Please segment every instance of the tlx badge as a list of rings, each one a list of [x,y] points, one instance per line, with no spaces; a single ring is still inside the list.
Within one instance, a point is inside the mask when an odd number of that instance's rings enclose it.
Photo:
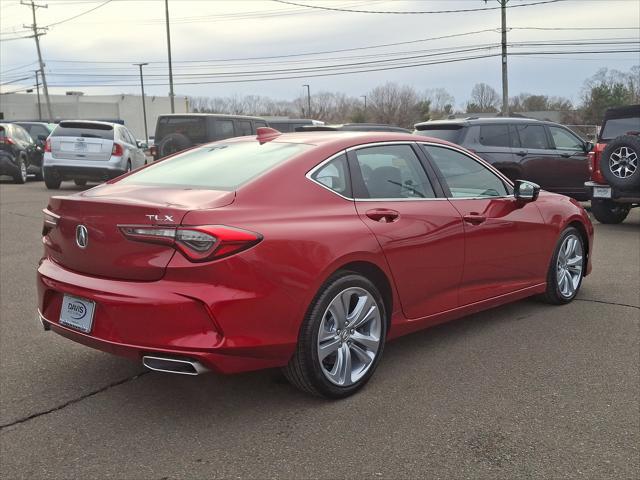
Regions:
[[[152,214],[148,214],[146,215],[145,215],[149,220],[159,222],[173,222],[174,220],[172,215],[162,215]]]

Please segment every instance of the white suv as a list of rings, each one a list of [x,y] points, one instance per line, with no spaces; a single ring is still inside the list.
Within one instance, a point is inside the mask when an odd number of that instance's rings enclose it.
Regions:
[[[63,180],[72,180],[78,185],[84,185],[89,180],[105,181],[148,163],[146,157],[142,149],[128,129],[120,124],[94,121],[61,121],[46,140],[43,162],[43,173],[46,186],[50,189],[58,189]]]

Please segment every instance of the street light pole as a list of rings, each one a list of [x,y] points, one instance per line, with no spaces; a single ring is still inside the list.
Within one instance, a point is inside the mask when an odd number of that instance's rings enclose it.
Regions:
[[[39,79],[39,70],[35,70],[36,82],[37,99],[38,109],[38,117],[39,121],[42,121],[42,115],[41,104],[40,93],[39,84],[40,86]]]
[[[142,67],[148,65],[148,63],[138,63],[136,64],[132,64],[139,67],[140,77],[141,90],[142,100],[143,115],[144,125],[145,139],[145,143],[148,143],[149,139],[148,135],[147,122],[146,107],[145,98],[144,85],[143,78]]]
[[[302,86],[307,88],[307,101],[308,109],[307,116],[310,117],[311,117],[311,104],[310,89],[310,85],[306,84]]]
[[[363,95],[360,97],[364,99],[364,103],[363,116],[366,122],[367,104],[367,96],[365,95]]]
[[[169,11],[168,0],[165,0],[165,13],[167,42],[168,56],[169,82],[170,89],[169,93],[170,99],[171,113],[175,113],[174,92],[173,83],[172,64],[171,47],[170,32],[169,15]]]

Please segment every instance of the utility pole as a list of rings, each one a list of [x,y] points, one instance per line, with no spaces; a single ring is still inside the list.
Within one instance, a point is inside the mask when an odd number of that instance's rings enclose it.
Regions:
[[[361,99],[362,97],[364,99],[364,103],[363,116],[365,122],[366,122],[367,112],[367,96],[365,95],[361,95]]]
[[[39,36],[44,35],[44,33],[39,33],[39,30],[46,30],[46,27],[37,27],[36,14],[36,8],[48,8],[48,5],[36,5],[34,1],[32,0],[28,2],[21,0],[21,5],[31,6],[32,12],[33,24],[23,26],[26,28],[31,28],[33,31],[36,44],[40,70],[40,74],[42,75],[42,81],[45,100],[47,106],[48,120],[53,122],[53,117],[47,84],[44,69],[45,65],[42,58],[39,40]]]
[[[310,85],[306,84],[302,86],[307,88],[307,100],[308,110],[307,115],[310,119],[311,115],[311,104],[310,89]]]
[[[171,45],[170,34],[169,11],[168,0],[165,0],[166,27],[167,40],[168,56],[169,80],[170,90],[169,92],[171,109],[171,113],[175,113],[174,94],[173,81],[172,66]]]
[[[508,79],[507,60],[507,26],[506,13],[508,0],[498,0],[501,5],[501,38],[502,54],[501,58],[502,64],[502,110],[503,116],[509,117]]]
[[[39,70],[35,70],[36,82],[37,99],[38,109],[38,118],[41,122],[42,118],[41,103],[40,97],[39,80]]]
[[[146,109],[145,98],[143,78],[142,67],[149,64],[147,63],[139,63],[135,64],[132,64],[139,67],[142,99],[143,117],[144,121],[145,143],[148,143],[149,139],[148,134],[147,122]]]

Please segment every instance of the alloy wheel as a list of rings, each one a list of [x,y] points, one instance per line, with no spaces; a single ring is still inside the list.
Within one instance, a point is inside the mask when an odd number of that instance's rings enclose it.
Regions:
[[[557,261],[557,283],[560,294],[565,298],[570,298],[575,295],[581,281],[583,269],[583,249],[581,240],[575,235],[571,234],[565,238],[560,248]]]
[[[23,181],[23,183],[27,181],[28,175],[28,173],[26,165],[24,161],[21,161],[20,166],[20,174]]]
[[[633,175],[637,169],[638,165],[638,155],[634,150],[622,145],[610,155],[609,161],[609,165],[612,173],[619,178],[627,178]]]
[[[339,293],[331,302],[327,308],[320,323],[317,345],[317,353],[321,368],[326,378],[334,384],[343,387],[352,385],[360,380],[366,373],[374,362],[380,346],[382,329],[380,309],[373,295],[363,288],[355,287],[350,287]]]

